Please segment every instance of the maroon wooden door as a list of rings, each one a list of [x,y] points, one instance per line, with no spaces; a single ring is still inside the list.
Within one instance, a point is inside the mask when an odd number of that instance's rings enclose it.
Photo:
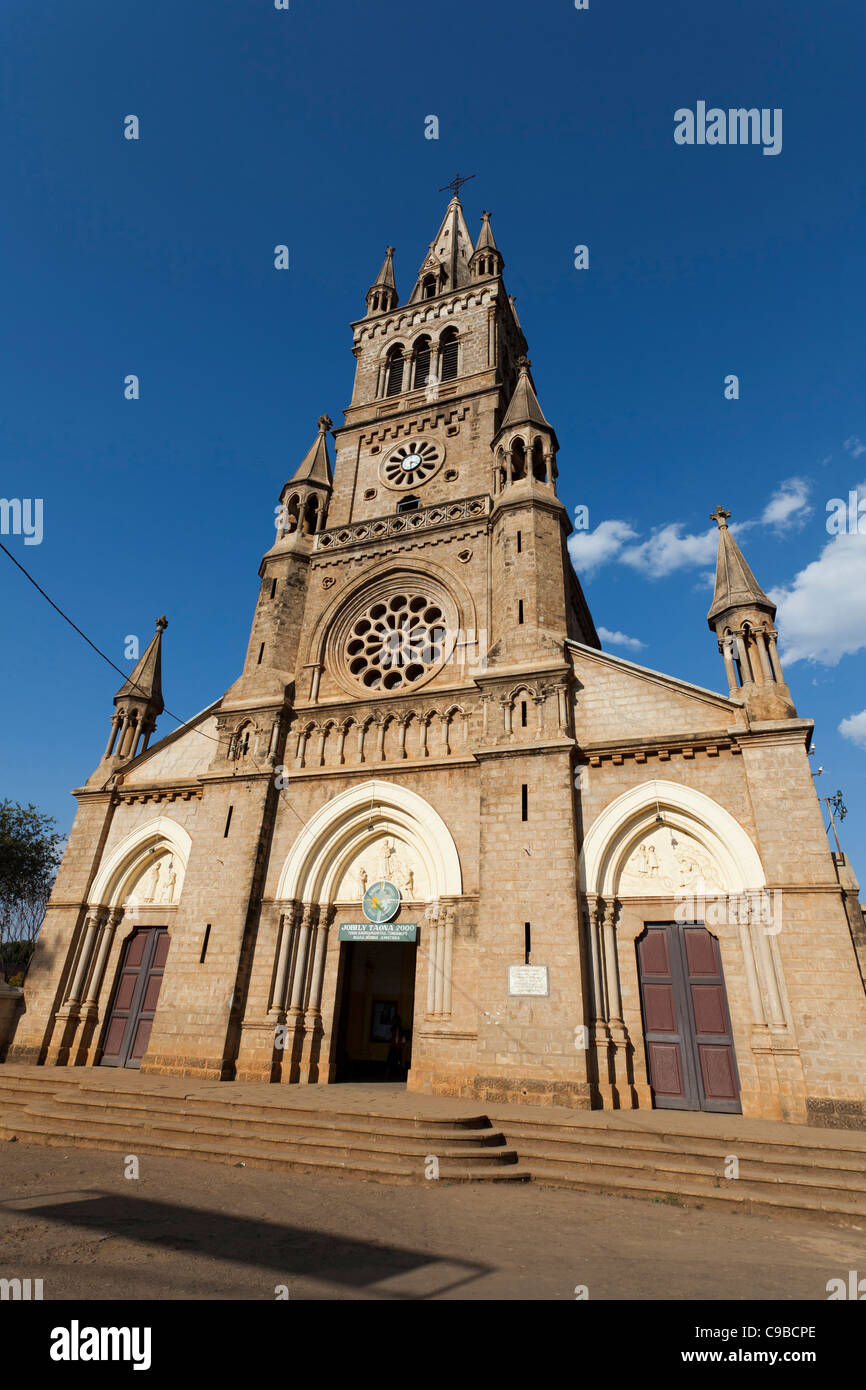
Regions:
[[[656,1107],[740,1113],[741,1109],[735,1055],[718,942],[703,926],[672,923],[648,926],[637,944],[644,1033],[649,1077]]]
[[[106,1030],[101,1060],[102,1065],[138,1068],[148,1045],[170,941],[166,928],[138,928],[125,945],[117,984]]]

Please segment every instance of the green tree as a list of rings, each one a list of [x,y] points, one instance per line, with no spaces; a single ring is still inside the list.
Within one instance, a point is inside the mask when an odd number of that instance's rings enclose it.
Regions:
[[[4,799],[0,804],[0,969],[9,974],[23,972],[29,964],[59,864],[63,837],[54,830],[56,822],[32,804],[26,806]]]

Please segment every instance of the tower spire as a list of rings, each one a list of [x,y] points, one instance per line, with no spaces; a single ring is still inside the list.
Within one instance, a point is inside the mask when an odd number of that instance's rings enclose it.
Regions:
[[[759,719],[793,718],[796,711],[784,678],[777,647],[778,634],[774,626],[776,607],[759,585],[728,525],[731,512],[719,504],[710,517],[718,526],[718,546],[714,594],[707,618],[709,628],[716,633],[719,650],[724,659],[730,694],[744,700],[751,713]]]
[[[470,263],[470,269],[474,279],[481,279],[501,275],[504,267],[504,260],[497,247],[490,223],[491,214],[487,211],[482,211],[482,225]]]
[[[161,651],[163,634],[169,623],[164,615],[156,620],[154,635],[132,672],[114,696],[115,711],[111,723],[111,731],[103,760],[127,761],[146,751],[158,717],[164,709],[161,680]]]
[[[388,312],[396,307],[398,300],[393,265],[394,247],[389,245],[386,249],[385,258],[382,267],[375,281],[368,291],[366,298],[368,316]]]
[[[459,198],[455,193],[448,205],[440,227],[429,247],[427,255],[419,268],[418,277],[409,302],[413,303],[420,299],[432,298],[440,294],[469,285],[471,278],[469,265],[473,252],[473,246]]]

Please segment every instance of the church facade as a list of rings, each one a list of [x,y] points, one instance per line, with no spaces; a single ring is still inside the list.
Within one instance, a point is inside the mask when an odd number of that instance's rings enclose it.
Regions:
[[[539,405],[526,346],[487,213],[474,242],[455,195],[405,302],[397,296],[391,247],[354,329],[355,383],[330,463],[328,418],[278,501],[275,536],[263,558],[247,656],[237,682],[197,718],[157,741],[164,621],[117,696],[106,751],[85,786],[31,969],[9,1060],[68,1066],[130,1066],[168,1075],[299,1084],[405,1077],[410,1092],[577,1107],[702,1109],[822,1125],[866,1127],[866,944],[851,870],[828,846],[808,759],[812,722],[797,715],[778,655],[774,614],[718,507],[719,553],[709,625],[727,692],[708,690],[604,652],[567,550],[570,520],[557,494],[558,438]]]

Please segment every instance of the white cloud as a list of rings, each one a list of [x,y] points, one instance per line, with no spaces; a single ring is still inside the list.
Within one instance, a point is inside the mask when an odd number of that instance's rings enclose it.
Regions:
[[[808,504],[810,485],[807,480],[795,476],[782,482],[778,487],[765,507],[760,520],[765,525],[772,525],[778,530],[788,529],[795,525],[802,526],[811,510]]]
[[[585,574],[618,557],[624,543],[636,537],[637,533],[626,521],[611,519],[600,523],[593,531],[578,530],[569,537],[568,548],[572,561],[579,574]]]
[[[655,578],[663,577],[679,569],[698,565],[703,566],[712,562],[716,556],[718,532],[715,526],[701,534],[682,534],[682,523],[670,523],[657,531],[647,540],[623,550],[620,558],[624,563]]]
[[[859,713],[842,720],[838,727],[838,731],[842,736],[866,750],[866,708]]]
[[[840,534],[825,545],[818,558],[797,574],[790,586],[771,591],[770,596],[779,608],[777,621],[783,645],[782,658],[788,664],[805,659],[833,666],[846,654],[853,654],[866,646],[866,537],[856,534]]]
[[[857,436],[852,436],[844,442],[843,447],[848,451],[856,458],[866,453],[866,447]]]
[[[599,638],[604,642],[617,646],[622,646],[628,649],[637,651],[643,649],[646,644],[637,639],[618,631],[612,631],[600,625],[597,629]]]

